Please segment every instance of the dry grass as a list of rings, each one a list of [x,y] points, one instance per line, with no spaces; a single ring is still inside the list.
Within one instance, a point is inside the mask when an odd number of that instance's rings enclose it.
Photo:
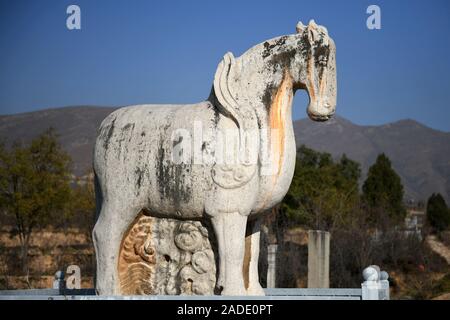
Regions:
[[[30,242],[30,246],[42,247],[46,247],[52,244],[55,245],[84,245],[88,243],[87,236],[81,232],[76,228],[68,228],[65,230],[54,230],[53,228],[50,228],[39,231],[36,231],[33,235]],[[19,238],[18,236],[11,236],[11,227],[2,227],[0,230],[0,245],[7,248],[10,247],[16,247],[20,245]]]
[[[30,287],[35,288],[51,288],[53,283],[54,275],[57,270],[65,270],[68,265],[75,264],[80,266],[82,275],[82,287],[88,288],[93,286],[92,276],[94,269],[94,252],[88,236],[78,229],[74,228],[68,228],[65,230],[56,230],[52,228],[48,228],[34,233],[31,239],[29,254],[29,267],[30,271],[28,279],[30,286],[28,285],[27,278],[23,273],[21,267],[21,262],[19,257],[20,251],[20,244],[18,236],[12,236],[10,228],[3,226],[0,230],[0,289],[26,289]]]

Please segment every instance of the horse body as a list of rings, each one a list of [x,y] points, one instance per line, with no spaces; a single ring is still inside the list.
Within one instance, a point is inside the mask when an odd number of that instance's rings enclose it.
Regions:
[[[203,217],[206,213],[232,209],[219,207],[222,203],[218,201],[211,173],[212,163],[194,163],[192,156],[188,163],[174,164],[172,159],[173,145],[177,143],[186,144],[170,135],[178,129],[186,130],[192,138],[194,123],[205,124],[202,128],[202,149],[211,141],[217,141],[217,133],[223,127],[220,122],[229,120],[217,111],[209,100],[197,104],[187,105],[139,105],[122,108],[109,115],[101,124],[95,147],[94,168],[100,187],[97,191],[102,193],[103,199],[114,199],[121,202],[132,202],[134,206],[144,209],[153,216],[182,219],[198,219]],[[253,178],[252,193],[256,196],[236,202],[236,210],[245,207],[244,211],[254,215],[268,209],[281,201],[288,189],[295,166],[295,142],[290,109],[288,104],[282,122],[285,128],[282,139],[286,142],[283,148],[283,156],[276,174],[267,176],[255,174]],[[205,211],[206,202],[210,202],[209,209]],[[200,151],[203,159],[205,150]],[[235,195],[228,195],[232,200]],[[192,139],[186,143],[193,144]],[[245,200],[250,203],[242,205]],[[213,148],[209,153],[215,153]],[[243,192],[238,188],[237,192]]]
[[[106,118],[101,125],[95,147],[94,168],[103,197],[107,201],[111,199],[122,202],[132,202],[134,206],[144,209],[155,215],[173,218],[193,219],[202,217],[204,209],[205,194],[211,179],[206,173],[211,170],[210,165],[174,164],[171,160],[171,152],[176,141],[172,141],[171,133],[178,129],[192,129],[186,126],[191,125],[196,121],[200,121],[205,124],[213,121],[215,116],[211,104],[207,102],[191,105],[139,105],[119,109]]]
[[[324,28],[312,22],[308,27],[298,24],[297,34],[275,38],[253,47],[236,60],[230,52],[226,54],[217,69],[211,94],[207,101],[190,105],[141,105],[122,108],[112,113],[102,122],[94,151],[98,216],[93,235],[97,258],[97,274],[96,287],[99,294],[119,294],[117,267],[120,245],[125,233],[140,212],[144,210],[150,215],[164,218],[193,219],[210,218],[217,238],[220,265],[217,286],[222,288],[225,295],[264,294],[258,280],[259,229],[261,213],[279,203],[287,192],[294,173],[296,150],[291,113],[292,99],[296,89],[307,89],[310,99],[308,114],[313,120],[324,121],[334,113],[336,84],[334,44]],[[249,249],[248,284],[244,286],[242,269],[244,251]],[[244,249],[244,237],[249,235],[249,246]],[[228,132],[234,133],[234,139],[228,139]]]

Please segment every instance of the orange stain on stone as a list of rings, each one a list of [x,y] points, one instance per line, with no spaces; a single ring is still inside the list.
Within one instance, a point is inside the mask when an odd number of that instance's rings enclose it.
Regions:
[[[272,101],[269,117],[269,121],[271,130],[276,130],[275,140],[271,135],[271,150],[275,156],[274,161],[277,161],[277,172],[275,176],[278,176],[280,172],[283,160],[285,140],[285,120],[286,110],[291,103],[293,94],[292,91],[292,79],[289,73],[286,70],[282,81]]]
[[[313,66],[314,62],[312,56],[308,61],[307,75],[309,82],[308,87],[308,91],[310,99],[310,104],[313,105],[316,99],[316,95],[315,94],[313,78],[314,74],[314,68]]]
[[[264,208],[266,204],[270,200],[278,180],[282,168],[284,156],[285,143],[286,111],[291,105],[293,96],[293,81],[291,76],[287,70],[284,73],[283,79],[275,94],[270,107],[269,120],[270,134],[269,132],[270,148],[273,156],[272,160],[276,163],[272,163],[275,167],[276,171],[272,176],[272,187],[268,194],[265,197],[261,207]],[[272,130],[276,130],[276,134],[272,136]]]

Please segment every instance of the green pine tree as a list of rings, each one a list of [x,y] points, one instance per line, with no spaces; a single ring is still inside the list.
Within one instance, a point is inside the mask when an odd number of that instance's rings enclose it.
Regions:
[[[367,178],[364,183],[362,188],[363,192],[363,200],[372,214],[372,219],[374,223],[387,220],[386,218],[390,221],[397,223],[403,221],[406,215],[406,210],[403,204],[403,196],[404,192],[400,177],[391,166],[391,162],[387,156],[383,153],[377,156],[376,161],[369,169]]]
[[[349,213],[358,201],[359,197],[358,190],[358,180],[360,176],[359,164],[355,162],[343,155],[339,161],[334,161],[329,153],[323,153],[310,149],[303,145],[298,149],[297,158],[294,176],[289,190],[282,204],[283,210],[291,222],[307,226],[315,229],[330,230],[337,221],[342,222],[349,218]]]
[[[441,194],[438,193],[436,194],[433,193],[428,200],[427,205],[426,213],[427,221],[434,230],[434,231],[439,232],[446,230],[450,225],[450,210]]]

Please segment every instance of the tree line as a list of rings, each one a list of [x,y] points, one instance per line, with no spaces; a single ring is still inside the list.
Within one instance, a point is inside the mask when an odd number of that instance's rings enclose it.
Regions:
[[[313,229],[328,230],[338,227],[348,226],[364,216],[368,228],[377,228],[382,230],[390,226],[401,226],[404,222],[407,212],[404,200],[404,189],[400,177],[395,171],[389,158],[383,153],[379,154],[374,163],[369,169],[365,180],[360,188],[361,171],[360,164],[350,159],[344,154],[336,161],[328,152],[319,152],[302,145],[298,150],[295,171],[291,186],[281,206],[281,210],[291,224],[303,225]],[[437,193],[431,195],[427,203],[427,222],[435,232],[447,230],[450,225],[450,210],[441,194]]]

